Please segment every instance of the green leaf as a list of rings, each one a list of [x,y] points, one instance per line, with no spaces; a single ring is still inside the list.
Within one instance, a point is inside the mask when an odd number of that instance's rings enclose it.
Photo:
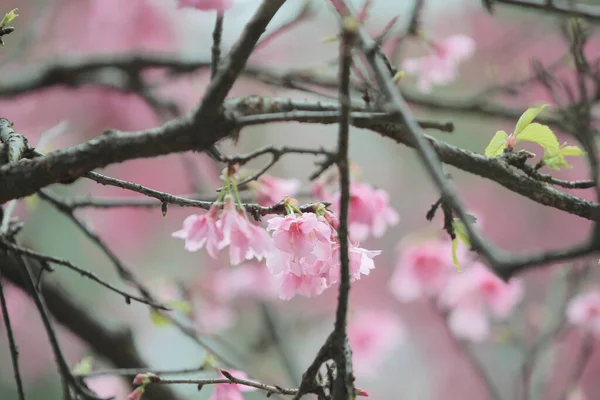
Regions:
[[[171,325],[171,322],[164,316],[157,312],[153,310],[151,311],[150,312],[150,318],[153,325],[159,327],[163,326],[162,327]]]
[[[92,366],[94,358],[91,356],[86,356],[79,362],[75,365],[72,371],[73,375],[87,375],[91,373],[92,371]]]
[[[1,22],[0,21],[0,26],[3,27],[4,27],[11,23],[19,14],[16,13],[17,10],[18,12],[18,8],[15,8],[10,11],[11,12],[6,13]]]
[[[533,107],[526,110],[519,119],[516,125],[514,133],[515,136],[519,135],[543,110],[543,109],[547,107],[547,103],[538,107]]]
[[[492,139],[486,148],[484,154],[488,157],[496,157],[501,155],[506,147],[506,143],[508,136],[506,132],[502,130],[496,132],[495,136]]]
[[[454,230],[456,235],[465,246],[470,249],[471,248],[471,244],[469,236],[466,228],[464,224],[458,219],[454,219],[453,224]]]
[[[564,146],[560,148],[560,154],[563,156],[585,156],[587,152],[585,152],[578,147],[576,146],[570,146],[562,145]]]
[[[522,141],[534,142],[544,148],[546,154],[550,156],[558,153],[560,146],[556,136],[548,126],[537,123],[531,123],[524,128],[517,137],[517,142]]]
[[[165,302],[165,306],[182,312],[187,314],[191,312],[192,308],[191,303],[181,300],[173,300],[166,303]],[[150,318],[153,325],[158,326],[167,326],[172,325],[168,318],[162,315],[158,312],[154,310],[150,311]]]
[[[545,155],[543,158],[543,163],[549,168],[553,170],[559,170],[562,168],[572,168],[572,166],[566,162],[566,161],[563,156],[559,153],[556,154],[547,156]]]
[[[167,307],[169,307],[182,312],[185,313],[189,313],[192,311],[192,307],[190,303],[186,301],[180,300],[174,300],[167,303]]]
[[[552,154],[544,155],[543,160],[544,164],[549,168],[554,170],[558,170],[561,168],[573,168],[564,158],[566,156],[584,156],[586,153],[576,146],[567,146],[565,142],[562,146],[557,154]]]
[[[457,271],[460,272],[461,272],[461,266],[459,260],[457,256],[458,243],[458,239],[456,238],[455,237],[452,241],[452,257],[454,265],[457,267]]]

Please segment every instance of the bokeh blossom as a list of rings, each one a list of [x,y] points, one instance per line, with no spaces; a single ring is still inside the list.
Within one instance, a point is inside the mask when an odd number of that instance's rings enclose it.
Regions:
[[[570,300],[566,312],[566,316],[569,323],[583,329],[588,332],[592,333],[596,336],[600,337],[600,290],[593,290],[586,293],[582,293]]]
[[[376,376],[382,364],[389,355],[402,341],[405,335],[403,326],[398,317],[395,313],[383,310],[363,310],[350,318],[348,326],[348,338],[353,354],[353,366],[358,376]]]
[[[431,54],[416,58],[405,58],[402,64],[402,68],[409,74],[418,75],[418,89],[423,92],[431,92],[433,85],[447,85],[456,79],[458,64],[472,56],[475,51],[475,41],[470,37],[462,34],[458,34],[439,41],[430,43],[432,50]]]
[[[382,237],[388,226],[395,226],[399,221],[399,217],[397,212],[389,206],[389,194],[381,189],[377,189],[365,184],[353,182],[350,187],[350,198],[348,218],[350,236],[353,240],[364,241],[370,234],[376,237]],[[329,200],[332,203],[331,208],[334,213],[339,214],[340,208],[341,194],[338,190]]]
[[[302,183],[296,179],[285,179],[263,174],[258,180],[249,184],[254,193],[255,199],[257,203],[263,206],[271,206],[281,201],[287,196],[291,197],[295,196]]]
[[[209,400],[243,400],[243,393],[257,390],[256,388],[244,385],[229,383],[225,383],[223,384],[217,384],[214,389],[209,398]],[[235,370],[228,370],[227,372],[236,378],[241,379],[248,380],[248,376],[244,372]],[[219,370],[219,378],[225,378],[225,376]]]
[[[475,263],[465,268],[463,272],[453,274],[447,282],[439,298],[440,305],[449,311],[448,318],[449,327],[456,337],[477,342],[481,342],[489,336],[490,330],[490,316],[499,319],[507,318],[511,313],[516,305],[522,300],[524,289],[523,282],[517,278],[513,278],[507,283],[502,280],[480,263]]]
[[[178,8],[193,8],[204,11],[213,11],[223,12],[229,8],[233,5],[233,0],[178,0]]]
[[[390,282],[390,290],[397,299],[403,302],[409,302],[428,297],[436,297],[446,285],[451,273],[457,273],[452,260],[451,245],[449,241],[434,239],[436,240],[422,240],[406,242],[401,244],[395,270]]]

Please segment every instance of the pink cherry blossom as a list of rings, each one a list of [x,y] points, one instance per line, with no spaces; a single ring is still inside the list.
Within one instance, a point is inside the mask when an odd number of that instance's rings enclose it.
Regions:
[[[368,250],[360,247],[350,242],[349,247],[350,275],[352,281],[359,280],[362,275],[369,275],[371,270],[375,268],[373,258],[381,254],[381,250]],[[339,250],[339,244],[337,244],[331,258],[325,266],[321,268],[322,272],[326,272],[328,277],[328,282],[329,286],[340,281],[340,274],[341,262]]]
[[[284,217],[274,217],[269,220],[268,229],[273,231],[273,238],[276,249],[267,256],[266,265],[275,276],[279,284],[279,294],[282,299],[289,300],[297,294],[307,297],[319,295],[328,287],[338,282],[340,278],[340,267],[339,240],[330,222],[335,224],[337,220],[333,215],[319,216],[313,213],[304,213],[300,215],[288,215]],[[361,275],[368,275],[374,267],[373,258],[382,252],[362,249],[349,242],[350,268],[351,280],[360,279]]]
[[[178,7],[182,8],[186,7],[193,8],[204,11],[208,11],[215,10],[219,12],[223,12],[228,9],[232,6],[233,2],[232,0],[178,0]]]
[[[356,373],[360,376],[373,376],[377,374],[383,361],[385,360],[404,337],[404,329],[399,319],[394,313],[383,310],[363,311],[351,318],[348,325],[348,337],[351,347],[353,355],[353,365]]]
[[[376,237],[381,237],[385,232],[388,226],[396,225],[399,221],[399,217],[396,211],[389,206],[389,195],[384,191],[380,189],[375,189],[367,185],[359,183],[352,183],[350,189],[350,200],[348,217],[350,237],[354,240],[364,240],[371,234]],[[339,191],[332,196],[331,200],[332,204],[331,209],[339,215],[341,195]]]
[[[243,400],[242,392],[249,392],[257,390],[256,388],[244,385],[229,383],[222,384],[217,384],[208,400]],[[241,379],[248,380],[247,376],[244,372],[235,370],[228,370],[227,372],[236,378]],[[219,377],[226,378],[223,374],[219,371]]]
[[[570,300],[566,312],[567,321],[572,324],[588,331],[599,337],[600,337],[600,290],[596,289],[579,295]]]
[[[185,240],[185,249],[191,252],[195,252],[204,247],[205,247],[210,256],[216,259],[218,252],[225,244],[223,232],[217,222],[217,218],[220,211],[217,205],[213,205],[205,215],[191,215],[184,220],[183,229],[173,233],[172,237],[181,238]]]
[[[230,259],[231,265],[239,265],[241,262],[255,258],[260,261],[272,250],[272,243],[271,238],[265,230],[249,221],[247,216],[236,208],[236,204],[230,197],[226,197],[222,215],[220,221],[220,227],[223,233],[223,240],[221,246],[229,246]]]
[[[298,179],[283,179],[267,175],[263,175],[256,181],[251,184],[257,203],[264,206],[270,206],[279,202],[287,196],[291,197],[295,195],[300,187],[301,183]]]
[[[457,67],[459,63],[472,56],[475,50],[475,41],[470,37],[465,35],[457,34],[440,41],[432,43],[433,51],[431,54],[417,58],[406,58],[401,67],[409,74],[416,74],[419,76],[418,81],[418,88],[423,92],[431,92],[433,84],[440,85],[445,85],[456,79],[457,71]]]
[[[281,251],[289,254],[299,259],[306,259],[310,262],[319,260],[323,261],[328,259],[331,255],[333,242],[331,240],[332,231],[330,226],[324,218],[320,217],[313,213],[304,213],[299,216],[293,214],[289,214],[284,217],[274,217],[269,220],[267,229],[273,231],[273,242],[276,248]]]
[[[457,271],[452,261],[451,242],[439,240],[427,240],[425,241],[407,242],[402,244],[394,273],[390,282],[390,290],[401,302],[408,302],[417,300],[423,297],[436,297],[444,287],[451,273]]]
[[[522,281],[518,279],[512,279],[507,284],[481,264],[476,263],[467,267],[464,272],[455,274],[451,276],[439,298],[440,304],[449,310],[448,320],[450,328],[457,337],[479,342],[485,340],[489,336],[490,326],[488,313],[497,318],[507,318],[514,308],[522,299],[524,290]]]
[[[86,378],[85,382],[89,389],[102,398],[108,398],[112,397],[116,399],[121,399],[126,398],[130,390],[121,377],[117,376],[100,375]]]

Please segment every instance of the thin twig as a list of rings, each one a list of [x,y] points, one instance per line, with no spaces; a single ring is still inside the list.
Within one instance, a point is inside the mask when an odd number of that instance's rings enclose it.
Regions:
[[[170,311],[170,309],[162,305],[153,302],[147,299],[127,293],[119,289],[107,282],[101,279],[93,273],[84,269],[80,268],[66,260],[44,254],[25,248],[15,245],[7,241],[0,240],[0,246],[17,254],[27,256],[42,261],[64,266],[78,273],[82,276],[89,279],[114,292],[122,296],[127,304],[130,304],[132,300],[151,306],[152,308]]]
[[[15,340],[5,295],[3,290],[2,271],[2,267],[0,264],[0,304],[4,322],[4,325],[9,344],[9,347],[12,364],[14,375],[14,379],[17,387],[17,391],[19,400],[26,400],[26,397],[21,376],[18,359],[19,357],[19,351]]]

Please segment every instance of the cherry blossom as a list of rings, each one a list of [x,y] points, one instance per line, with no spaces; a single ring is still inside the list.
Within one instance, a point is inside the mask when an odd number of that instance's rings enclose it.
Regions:
[[[440,305],[449,310],[448,321],[450,329],[457,337],[473,341],[480,342],[488,337],[490,330],[490,324],[488,314],[500,319],[508,317],[516,305],[521,301],[523,294],[523,285],[520,279],[511,279],[507,284],[481,264],[475,263],[465,268],[464,272],[455,274],[451,276],[439,298]]]
[[[192,302],[192,317],[195,325],[199,332],[207,335],[220,333],[233,327],[236,323],[238,318],[236,312],[228,305],[198,297],[196,297]]]
[[[236,205],[232,198],[227,195],[220,220],[220,227],[223,233],[223,240],[220,245],[223,246],[229,246],[230,259],[231,265],[239,265],[241,262],[255,258],[260,261],[271,251],[272,247],[271,239],[265,229],[250,222],[244,212],[237,209]]]
[[[432,43],[433,52],[425,56],[417,58],[406,58],[401,67],[409,74],[414,74],[418,75],[418,88],[423,92],[431,92],[433,84],[440,85],[446,85],[456,79],[458,64],[468,58],[471,57],[475,50],[475,42],[471,37],[461,34],[457,34],[440,41]]]
[[[287,196],[294,196],[297,192],[301,184],[299,180],[295,179],[283,179],[267,175],[263,175],[256,181],[251,183],[250,186],[253,189],[255,198],[257,203],[264,206],[270,206],[279,202]]]
[[[269,220],[268,229],[273,231],[273,238],[276,249],[267,256],[267,267],[275,276],[279,284],[280,290],[279,294],[282,299],[289,300],[297,294],[307,297],[319,295],[328,287],[338,282],[340,278],[340,267],[339,240],[329,221],[338,221],[331,215],[327,216],[313,213],[304,213],[300,215],[292,214],[281,217],[274,217]],[[361,275],[368,275],[374,267],[373,258],[382,252],[362,249],[355,244],[349,243],[350,265],[351,280],[359,280]]]
[[[362,311],[351,318],[348,325],[348,337],[351,347],[353,355],[353,365],[357,374],[361,376],[373,376],[377,374],[382,363],[385,359],[403,339],[405,334],[403,326],[398,318],[394,313],[383,310]]]
[[[243,400],[242,392],[249,392],[257,390],[256,388],[244,385],[235,384],[231,383],[225,383],[223,384],[217,384],[214,389],[209,398],[209,400]],[[228,370],[227,372],[236,378],[241,379],[248,380],[247,376],[244,372],[235,370]],[[222,374],[219,370],[219,378],[227,378]]]
[[[451,255],[451,243],[447,241],[437,240],[420,241],[406,242],[401,245],[399,257],[396,264],[396,268],[390,282],[390,290],[401,302],[408,302],[417,300],[423,297],[436,297],[444,287],[451,273],[456,271]]]
[[[195,252],[204,247],[205,247],[210,256],[216,259],[218,253],[225,245],[224,235],[220,227],[217,223],[217,218],[220,211],[217,205],[213,205],[205,215],[191,215],[184,220],[183,229],[173,233],[172,237],[181,238],[185,240],[185,249],[191,252]]]
[[[582,328],[600,337],[600,290],[596,289],[579,295],[570,300],[566,312],[567,319],[571,324]]]
[[[348,217],[350,237],[355,240],[364,240],[371,234],[376,237],[382,237],[388,226],[396,225],[399,221],[399,217],[396,211],[389,206],[389,195],[384,191],[380,189],[375,189],[368,185],[357,183],[352,183],[350,187],[350,197]],[[334,194],[330,200],[332,203],[331,209],[339,215],[341,196],[339,191]]]
[[[189,8],[193,8],[204,11],[209,11],[214,10],[219,12],[223,12],[228,9],[233,5],[233,0],[178,0],[178,7],[181,8],[187,7]]]

